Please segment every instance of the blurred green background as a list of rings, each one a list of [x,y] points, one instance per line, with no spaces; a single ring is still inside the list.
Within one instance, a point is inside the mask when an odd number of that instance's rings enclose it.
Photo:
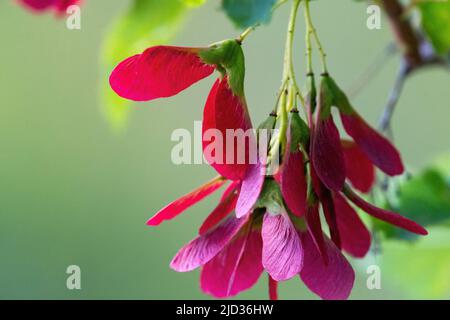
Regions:
[[[9,0],[0,3],[0,251],[0,298],[53,299],[186,299],[207,298],[198,287],[198,271],[186,274],[175,273],[167,265],[179,248],[196,235],[197,229],[217,199],[217,194],[170,222],[153,229],[145,225],[146,220],[164,205],[214,176],[213,170],[206,165],[174,166],[170,160],[172,130],[179,128],[193,129],[193,121],[201,119],[203,105],[213,81],[212,77],[173,98],[130,106],[132,111],[127,128],[119,132],[108,124],[101,103],[99,88],[106,75],[100,66],[102,42],[114,18],[128,7],[129,0],[87,0],[82,9],[82,30],[66,30],[65,20],[55,19],[51,13],[36,17]],[[450,298],[450,238],[445,230],[434,228],[427,240],[412,245],[394,242],[387,244],[383,256],[372,256],[354,264],[360,267],[352,299]],[[438,155],[450,149],[450,98],[448,72],[430,68],[413,76],[407,84],[394,120],[395,140],[410,168],[419,169]],[[349,87],[392,38],[387,23],[379,30],[370,31],[366,27],[366,5],[350,1],[322,0],[312,4],[313,16],[329,56],[330,70],[341,85]],[[244,47],[247,59],[246,95],[255,124],[263,120],[273,106],[281,75],[286,26],[289,10],[286,5],[277,11],[270,25],[262,27],[249,37]],[[211,0],[205,5],[192,11],[174,43],[189,46],[201,46],[239,34],[219,8],[219,2]],[[392,59],[355,100],[355,104],[371,123],[376,123],[396,74],[398,59]],[[280,297],[284,299],[314,299],[298,278],[280,285]],[[373,263],[382,264],[382,291],[366,289],[366,267]],[[73,264],[80,265],[82,274],[82,291],[66,289],[66,267]],[[303,43],[303,26],[300,19],[296,50],[296,64],[299,74],[304,74]],[[266,277],[262,277],[257,286],[238,297],[248,299],[267,298]]]

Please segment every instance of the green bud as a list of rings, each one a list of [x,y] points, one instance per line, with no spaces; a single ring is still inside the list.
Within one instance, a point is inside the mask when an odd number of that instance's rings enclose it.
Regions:
[[[308,93],[307,97],[306,102],[312,114],[315,112],[317,104],[317,91],[315,81],[314,74],[310,73],[312,74],[308,74],[307,81],[307,85]]]
[[[275,180],[271,179],[267,179],[264,185],[263,189],[255,206],[257,208],[265,208],[269,212],[273,214],[280,214],[284,208],[283,199],[280,188],[278,184]]]
[[[338,107],[339,111],[345,114],[350,114],[354,113],[354,109],[345,93],[340,88],[336,83],[333,78],[332,78],[328,76],[324,79],[326,79],[326,84],[328,89],[327,89],[332,97],[332,105]]]
[[[200,58],[206,63],[216,65],[217,69],[224,75],[228,76],[229,85],[234,94],[243,98],[244,94],[245,62],[244,54],[241,45],[234,39],[230,40],[226,40],[213,44],[206,49],[201,51],[199,54]]]
[[[303,119],[299,115],[298,111],[292,111],[290,114],[290,121],[291,143],[291,152],[299,151],[299,146],[302,146],[304,150],[307,150],[308,148],[310,137],[310,130],[308,126]]]
[[[257,129],[257,137],[259,142],[260,135],[262,130],[266,130],[265,131],[267,134],[267,141],[270,141],[271,137],[271,132],[275,127],[277,119],[276,115],[272,115],[272,113],[268,118],[259,125]]]
[[[327,75],[323,75],[321,80],[319,98],[319,108],[320,116],[319,114],[320,119],[324,120],[329,118],[331,114],[331,108],[334,104],[335,100],[335,91],[333,85],[334,81]]]

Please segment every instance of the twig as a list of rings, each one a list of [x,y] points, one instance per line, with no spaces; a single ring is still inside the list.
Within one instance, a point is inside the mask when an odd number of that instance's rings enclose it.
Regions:
[[[379,128],[382,132],[391,131],[391,120],[406,80],[409,74],[425,67],[436,65],[440,65],[448,67],[443,59],[438,57],[428,42],[419,35],[413,28],[409,20],[404,14],[405,10],[402,4],[397,0],[379,0],[390,21],[393,30],[399,43],[405,48],[404,57],[398,74],[391,92],[386,106],[385,107],[379,123]]]
[[[382,68],[391,57],[398,51],[395,43],[391,42],[380,52],[370,64],[358,77],[351,85],[347,91],[350,98],[354,98],[361,92],[363,88],[371,82],[374,78],[382,69]]]
[[[402,62],[400,69],[398,73],[393,87],[390,93],[389,98],[379,122],[379,131],[384,132],[391,129],[391,121],[397,104],[404,86],[406,79],[410,72],[410,69],[407,62]]]
[[[423,61],[420,51],[420,44],[421,40],[413,28],[409,20],[404,15],[405,10],[402,4],[397,0],[379,0],[380,3],[389,20],[392,29],[399,43],[404,49],[404,58],[411,67],[415,67],[421,65]]]
[[[247,36],[257,29],[257,28],[262,24],[258,23],[254,25],[249,27],[242,33],[241,34],[238,38],[238,42],[241,43],[245,40]]]

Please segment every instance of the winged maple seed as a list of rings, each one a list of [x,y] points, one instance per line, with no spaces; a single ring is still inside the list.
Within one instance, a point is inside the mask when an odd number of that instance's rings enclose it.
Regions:
[[[36,12],[42,12],[51,10],[55,11],[59,15],[65,13],[68,7],[72,5],[76,5],[80,4],[83,0],[17,0],[20,4],[27,8]]]
[[[252,139],[245,146],[247,152],[244,163],[237,163],[238,155],[222,153],[223,161],[207,158],[212,141],[203,139],[203,150],[207,159],[220,176],[173,202],[154,215],[146,224],[156,226],[175,217],[229,183],[218,204],[200,227],[198,236],[179,251],[171,262],[171,268],[182,273],[201,267],[200,283],[203,291],[216,297],[233,296],[253,286],[265,270],[269,276],[270,296],[275,299],[277,283],[299,276],[309,289],[324,299],[347,299],[351,293],[355,276],[354,271],[342,252],[358,257],[365,257],[372,243],[370,233],[349,201],[372,216],[414,233],[426,235],[426,229],[398,214],[375,207],[361,198],[349,185],[362,192],[369,192],[375,181],[375,166],[391,175],[402,174],[403,166],[399,153],[388,141],[374,130],[359,116],[330,76],[323,75],[317,111],[311,110],[309,126],[305,124],[294,108],[289,115],[289,124],[279,147],[283,151],[281,165],[274,175],[266,175],[266,167],[273,157],[270,149],[259,155],[255,164],[249,161]],[[122,97],[138,101],[145,101],[172,96],[217,71],[219,76],[212,88],[203,111],[203,133],[212,128],[223,133],[227,130],[247,130],[252,128],[244,93],[244,56],[239,41],[228,40],[205,48],[186,48],[163,46],[153,47],[120,63],[112,73],[110,79],[111,87]],[[333,106],[338,108],[346,131],[355,141],[341,140],[330,111]],[[322,230],[319,208],[323,211],[330,230],[331,240]],[[273,127],[278,118],[272,116],[266,123]]]

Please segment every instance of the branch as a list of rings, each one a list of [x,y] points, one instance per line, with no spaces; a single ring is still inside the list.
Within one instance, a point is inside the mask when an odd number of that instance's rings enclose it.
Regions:
[[[409,68],[407,63],[402,62],[400,69],[398,73],[393,87],[390,93],[389,98],[379,122],[379,129],[381,132],[385,132],[391,128],[391,121],[397,104],[404,86],[406,80],[409,73]]]
[[[399,43],[404,49],[404,56],[410,68],[414,68],[420,66],[423,62],[423,60],[420,51],[420,43],[421,41],[409,21],[404,15],[405,10],[402,4],[397,0],[380,0],[380,3],[389,20],[392,29]]]
[[[379,128],[383,133],[391,129],[391,120],[402,91],[406,80],[409,74],[419,69],[429,66],[438,65],[448,67],[445,61],[436,54],[430,44],[416,32],[408,19],[406,18],[404,6],[397,0],[379,0],[389,20],[390,24],[399,44],[404,48],[404,54],[398,74],[390,94],[379,123]]]

